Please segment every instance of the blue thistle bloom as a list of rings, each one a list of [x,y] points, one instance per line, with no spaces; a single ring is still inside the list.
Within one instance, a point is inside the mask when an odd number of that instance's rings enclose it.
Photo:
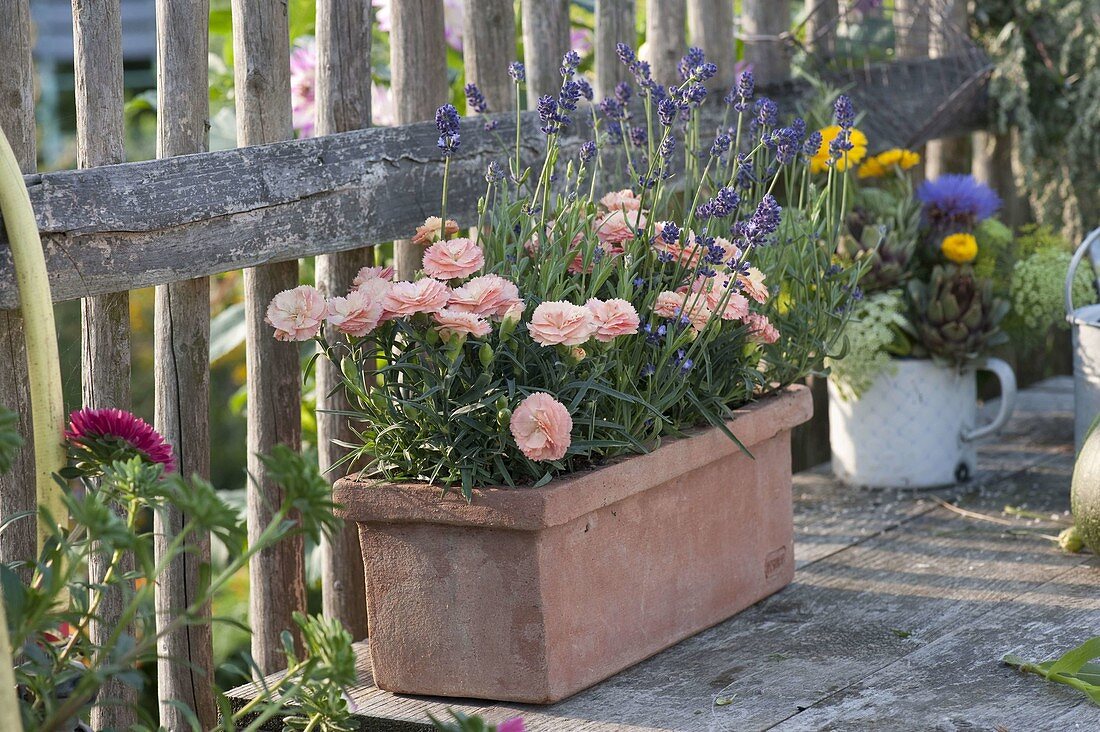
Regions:
[[[575,80],[580,89],[582,95],[586,100],[591,102],[594,98],[594,92],[589,82],[583,77],[579,77]]]
[[[636,58],[634,50],[629,45],[620,42],[616,44],[616,53],[621,63],[627,66],[631,65],[635,62]]]
[[[695,47],[690,47],[685,56],[682,57],[678,65],[678,72],[682,82],[694,77],[697,68],[705,62],[705,55],[702,49]]]
[[[498,182],[504,178],[504,172],[496,161],[491,161],[488,166],[485,176],[486,183],[493,183]]]
[[[973,226],[995,213],[1001,207],[1001,201],[997,194],[988,186],[977,181],[972,175],[954,174],[944,174],[933,180],[923,182],[917,189],[917,197],[923,204],[922,214],[926,222],[941,231],[956,230]]]
[[[560,69],[561,75],[565,78],[570,78],[579,65],[581,60],[579,54],[574,50],[569,50],[563,57]]]
[[[460,119],[455,107],[450,104],[445,104],[437,109],[435,120],[440,135],[437,145],[446,158],[459,148],[460,140],[459,127]]]
[[[467,102],[468,108],[478,113],[487,113],[489,109],[487,102],[482,92],[475,83],[467,83],[464,88],[465,95]]]
[[[515,83],[523,83],[526,79],[525,65],[517,61],[511,63],[508,68],[508,73]]]
[[[661,124],[667,127],[672,125],[679,111],[679,108],[675,101],[670,98],[664,98],[658,105],[658,117]]]
[[[587,141],[580,146],[579,157],[582,164],[586,164],[591,161],[596,154],[597,150],[596,145],[594,141]]]
[[[850,98],[846,95],[842,94],[836,100],[834,104],[834,115],[837,125],[846,130],[854,126],[855,118],[855,112]]]
[[[626,82],[619,82],[614,89],[614,96],[617,102],[625,106],[628,104],[632,96],[632,87]]]
[[[732,141],[728,134],[718,134],[711,146],[710,155],[713,157],[719,157],[726,153],[730,148]]]

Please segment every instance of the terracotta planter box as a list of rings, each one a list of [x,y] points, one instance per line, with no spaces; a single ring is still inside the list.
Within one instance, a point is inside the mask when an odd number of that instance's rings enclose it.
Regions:
[[[344,517],[358,522],[366,569],[371,654],[375,684],[389,692],[547,703],[567,697],[733,615],[787,585],[794,575],[790,429],[810,418],[813,404],[805,387],[793,387],[740,410],[729,426],[756,457],[750,458],[716,428],[667,443],[651,454],[627,458],[599,469],[558,479],[539,489],[492,489],[476,491],[471,505],[455,494],[442,498],[438,487],[340,480],[335,499],[345,506]]]

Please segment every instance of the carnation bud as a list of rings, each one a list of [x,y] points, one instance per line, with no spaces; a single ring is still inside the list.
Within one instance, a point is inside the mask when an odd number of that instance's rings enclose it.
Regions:
[[[492,348],[488,343],[484,343],[479,350],[479,361],[484,368],[488,368],[492,362],[495,354]]]
[[[575,346],[570,349],[570,357],[574,363],[581,363],[587,355],[585,349],[579,346]]]
[[[497,413],[497,419],[499,427],[506,429],[509,427],[512,414],[511,410],[505,407],[506,408],[499,409]]]
[[[500,330],[500,337],[502,341],[506,340],[512,335],[522,316],[525,306],[523,301],[514,305],[507,310],[502,319]]]

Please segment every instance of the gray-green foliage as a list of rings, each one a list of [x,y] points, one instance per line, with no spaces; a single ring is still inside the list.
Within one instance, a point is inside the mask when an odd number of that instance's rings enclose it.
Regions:
[[[1023,672],[1033,673],[1043,677],[1050,681],[1067,685],[1083,693],[1095,704],[1100,705],[1100,663],[1095,662],[1100,656],[1100,637],[1095,637],[1064,653],[1056,659],[1040,662],[1028,661],[1014,654],[1010,654],[1004,657],[1003,662]]]
[[[904,332],[909,326],[904,295],[900,290],[888,290],[870,295],[854,307],[851,320],[845,331],[848,342],[848,350],[842,359],[827,359],[826,364],[830,369],[830,377],[846,399],[858,399],[874,382],[878,377],[893,368],[893,355],[903,355],[909,349],[909,341]]]
[[[980,39],[997,64],[989,89],[995,101],[1000,129],[1017,128],[1022,177],[1021,188],[1027,195],[1037,220],[1059,228],[1074,242],[1080,239],[1100,205],[1100,89],[1100,5],[1094,0],[977,0],[974,17]]]

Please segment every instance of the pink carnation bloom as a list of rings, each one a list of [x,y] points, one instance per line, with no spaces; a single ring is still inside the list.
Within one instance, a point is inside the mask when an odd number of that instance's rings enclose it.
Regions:
[[[321,293],[313,286],[304,285],[281,292],[273,298],[267,309],[265,321],[275,329],[275,338],[284,341],[306,341],[317,335],[327,314],[327,304]]]
[[[71,412],[69,426],[64,432],[64,439],[72,444],[89,447],[97,443],[120,442],[136,451],[144,458],[151,462],[163,464],[165,472],[174,472],[175,464],[172,448],[156,430],[143,420],[129,412],[117,409],[84,409]]]
[[[739,275],[739,280],[745,292],[751,297],[759,303],[765,303],[770,295],[767,287],[764,283],[765,278],[765,274],[755,267],[750,267],[747,275]]]
[[[435,279],[424,278],[413,282],[399,282],[392,285],[385,297],[383,304],[385,316],[394,317],[408,316],[418,313],[434,313],[446,308],[451,293],[445,284]]]
[[[471,312],[461,311],[450,308],[445,308],[432,315],[437,324],[437,329],[445,342],[449,341],[453,335],[471,335],[475,337],[483,337],[491,333],[491,327],[488,321]]]
[[[703,254],[703,248],[697,244],[693,232],[685,229],[681,233],[677,242],[673,243],[666,241],[662,233],[665,225],[672,222],[659,222],[654,226],[657,233],[652,245],[654,249],[671,256],[671,261],[684,268],[696,268]]]
[[[513,307],[521,303],[517,286],[512,282],[496,274],[486,274],[469,280],[460,287],[453,290],[449,304],[450,309],[473,313],[479,316],[500,319]]]
[[[290,55],[291,96],[292,108],[292,125],[302,138],[314,136],[315,131],[315,91],[317,56],[314,38],[305,38],[296,43]]]
[[[714,244],[722,249],[723,253],[722,262],[727,263],[733,260],[739,260],[741,256],[741,252],[739,248],[724,237],[716,237]]]
[[[660,317],[671,319],[686,318],[696,332],[702,331],[706,326],[712,314],[706,303],[705,295],[698,293],[665,291],[659,294],[654,304],[654,313]]]
[[[609,342],[618,336],[636,334],[640,324],[639,316],[633,305],[624,299],[612,299],[604,301],[593,298],[587,301],[586,306],[591,312],[596,325],[596,330],[594,336],[598,341]]]
[[[413,243],[421,245],[430,244],[458,232],[459,228],[458,224],[454,220],[448,219],[446,223],[446,229],[445,234],[440,234],[443,227],[443,223],[440,217],[432,216],[427,218],[423,224],[416,227],[416,231],[412,239]]]
[[[712,278],[698,277],[693,284],[692,288],[693,292],[701,292],[705,294],[707,307],[712,311],[717,311],[724,298],[725,303],[720,317],[725,320],[741,320],[749,311],[748,299],[735,290],[730,291],[733,286],[730,275],[718,275]]]
[[[518,446],[525,456],[534,461],[551,461],[561,459],[566,453],[571,442],[572,419],[566,407],[547,393],[537,392],[525,398],[512,414],[510,425],[511,432]]]
[[[536,309],[528,325],[528,330],[533,340],[544,346],[560,345],[573,346],[583,344],[592,336],[596,329],[596,324],[589,308],[562,301],[542,302]]]
[[[368,290],[354,289],[345,297],[332,297],[328,304],[329,314],[327,319],[339,332],[355,337],[364,337],[376,328],[383,313],[382,298],[374,297]]]
[[[643,229],[646,225],[645,213],[639,210],[633,211],[611,210],[599,220],[595,232],[600,241],[606,244],[619,244],[634,238],[638,230]]]
[[[485,264],[484,254],[480,246],[469,238],[458,238],[436,242],[425,251],[423,258],[423,270],[431,277],[442,280],[460,279],[479,271]]]
[[[767,344],[774,344],[779,338],[779,332],[770,322],[768,318],[764,315],[756,313],[749,313],[744,317],[743,321],[749,328],[748,340],[752,342]]]
[[[386,281],[392,281],[394,273],[393,267],[374,266],[372,267],[364,267],[360,269],[353,281],[353,286],[357,287],[372,279],[378,279]]]
[[[618,211],[622,209],[629,211],[638,211],[641,206],[641,199],[637,197],[633,191],[629,189],[624,189],[619,191],[607,193],[600,199],[599,204],[605,209],[609,211]]]

